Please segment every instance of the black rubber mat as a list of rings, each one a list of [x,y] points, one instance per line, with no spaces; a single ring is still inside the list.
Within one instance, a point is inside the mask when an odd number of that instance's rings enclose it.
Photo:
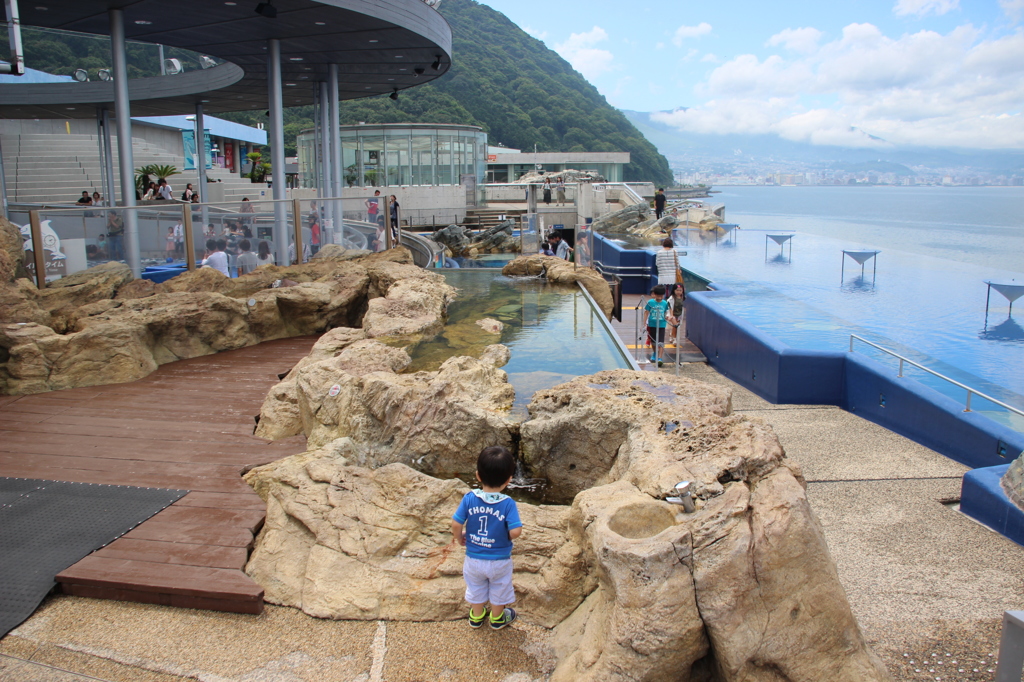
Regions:
[[[55,575],[92,552],[108,544],[185,495],[189,491],[26,479],[0,478],[0,638],[29,617],[53,587]]]

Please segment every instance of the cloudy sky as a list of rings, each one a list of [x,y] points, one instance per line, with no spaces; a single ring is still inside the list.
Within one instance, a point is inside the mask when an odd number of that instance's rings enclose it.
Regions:
[[[482,0],[562,55],[618,108],[667,112],[658,118],[687,132],[774,134],[789,140],[826,145],[864,146],[883,145],[871,136],[896,144],[994,149],[1024,149],[1024,0],[848,0],[841,2],[786,0],[782,2],[646,0],[640,3],[603,0],[560,2],[549,0]]]

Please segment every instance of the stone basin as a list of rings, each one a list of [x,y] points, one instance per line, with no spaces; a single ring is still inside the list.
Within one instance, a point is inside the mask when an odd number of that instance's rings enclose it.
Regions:
[[[611,517],[608,522],[608,526],[611,531],[627,539],[639,539],[653,537],[675,524],[675,516],[666,505],[658,503],[633,503],[618,509]]]

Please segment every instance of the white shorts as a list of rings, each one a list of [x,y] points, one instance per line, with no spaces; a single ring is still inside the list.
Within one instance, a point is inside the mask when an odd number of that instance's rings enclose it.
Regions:
[[[512,582],[513,568],[513,563],[511,559],[499,560],[484,560],[466,556],[464,562],[463,574],[467,586],[465,596],[466,601],[471,604],[509,605],[515,602],[515,595]]]

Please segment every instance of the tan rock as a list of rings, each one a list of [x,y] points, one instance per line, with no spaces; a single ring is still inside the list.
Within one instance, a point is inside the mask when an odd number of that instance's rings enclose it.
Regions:
[[[501,322],[492,318],[482,318],[484,319],[477,320],[475,324],[489,334],[500,334],[504,328],[504,324]]]
[[[23,247],[24,241],[19,227],[7,220],[4,216],[0,215],[0,251],[5,253],[7,257],[0,257],[0,259],[5,265],[0,268],[0,283],[6,283],[12,281],[16,278],[26,278],[30,276],[24,265],[24,251]]]
[[[437,480],[398,463],[372,470],[344,464],[353,446],[343,438],[316,452],[308,452],[251,470],[245,478],[268,503],[268,516],[245,571],[264,587],[266,601],[296,607],[313,616],[340,619],[444,620],[465,617],[464,583],[460,574],[464,553],[450,534],[451,517],[468,488],[460,479]],[[531,621],[551,626],[562,620],[581,602],[591,581],[578,579],[582,553],[566,535],[567,508],[522,506],[518,507],[524,524],[523,539],[514,550],[514,579],[522,609],[529,612]]]
[[[19,278],[9,282],[0,282],[0,323],[26,323],[30,322],[48,326],[51,322],[51,315],[37,304],[35,285],[26,279]]]
[[[358,376],[344,369],[345,351],[337,358],[312,364],[299,370],[296,377],[303,428],[310,447],[314,448],[341,437],[348,437],[366,447],[366,458],[351,462],[361,466],[380,466],[394,462],[402,462],[426,472],[452,474],[475,472],[476,458],[482,448],[492,445],[512,446],[512,437],[506,419],[514,398],[514,392],[504,372],[491,364],[467,357],[449,358],[437,372],[421,372],[406,375],[377,371]],[[335,396],[330,395],[335,384],[339,387]]]
[[[54,329],[59,332],[65,331],[69,319],[73,317],[76,308],[105,299],[112,299],[120,287],[133,279],[130,268],[122,263],[112,261],[73,274],[51,282],[43,289],[37,291],[36,298],[39,306],[50,313]]]
[[[1010,465],[1007,471],[1001,479],[1001,487],[1011,501],[1020,508],[1024,510],[1024,453],[1015,459]]]
[[[158,293],[164,293],[168,290],[161,284],[150,280],[141,278],[129,281],[118,288],[115,298],[121,300],[125,300],[143,298],[154,295]]]
[[[363,328],[368,337],[389,337],[411,342],[436,335],[443,329],[448,304],[455,298],[455,289],[444,283],[442,276],[433,274],[431,278],[403,279],[389,286],[386,296],[370,299],[363,321]]]
[[[519,256],[504,266],[501,272],[507,276],[543,276],[550,282],[569,285],[577,282],[587,290],[604,313],[610,320],[613,306],[610,286],[596,270],[588,267],[578,267],[574,264],[556,257],[537,255]]]
[[[509,348],[501,344],[493,344],[485,347],[479,359],[483,363],[492,365],[499,368],[505,366],[509,361],[511,357],[511,352]]]

